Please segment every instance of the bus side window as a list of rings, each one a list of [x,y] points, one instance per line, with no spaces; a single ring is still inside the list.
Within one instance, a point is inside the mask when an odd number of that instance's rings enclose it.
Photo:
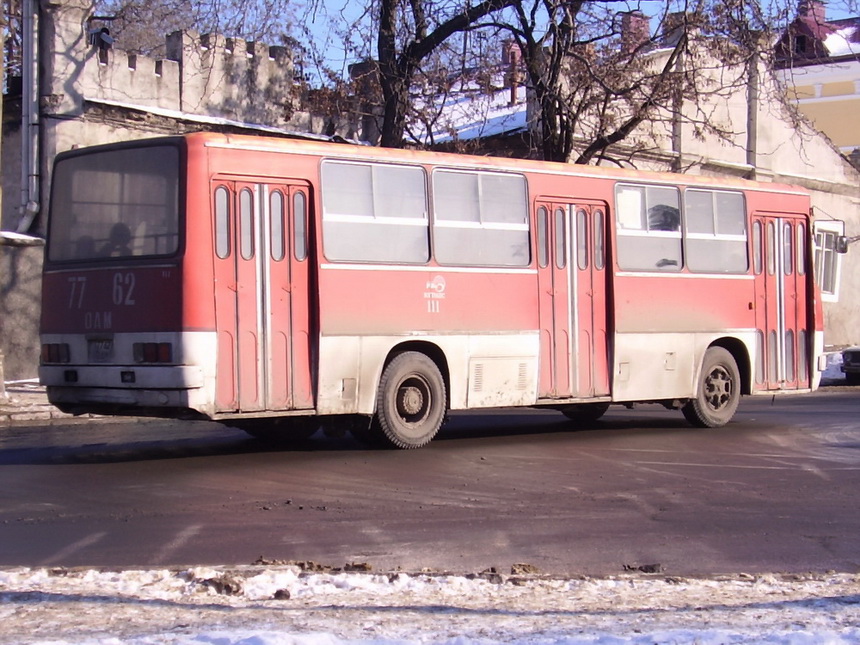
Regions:
[[[718,190],[708,190],[688,188],[684,193],[684,231],[687,267],[691,272],[712,273],[747,273],[749,269],[745,198],[742,193]]]
[[[565,210],[558,207],[555,211],[555,232],[556,264],[557,268],[562,269],[566,267],[566,223]]]
[[[271,254],[272,260],[278,262],[284,259],[285,255],[284,212],[284,198],[283,193],[279,190],[273,190],[270,195],[270,214],[271,236]]]
[[[604,225],[604,215],[602,210],[594,210],[593,215],[594,241],[594,267],[598,270],[603,270],[605,266],[605,248]]]
[[[775,275],[776,259],[775,230],[775,224],[771,221],[767,221],[766,238],[766,251],[767,271],[768,275]]]
[[[802,223],[798,223],[796,231],[797,259],[797,271],[798,275],[805,275],[806,267],[806,226]]]
[[[577,265],[580,270],[584,270],[588,268],[589,262],[589,244],[588,231],[587,212],[583,209],[577,209],[576,218],[577,244]]]
[[[760,221],[755,221],[753,224],[753,262],[755,275],[761,275],[763,269],[762,256],[762,225]]]
[[[254,202],[253,195],[250,189],[246,188],[240,192],[239,207],[240,239],[240,253],[242,258],[246,260],[252,259],[255,253],[254,238],[253,206]]]
[[[215,191],[215,250],[218,258],[223,259],[229,257],[231,250],[230,222],[231,218],[230,207],[230,194],[228,189],[223,186],[218,186]]]
[[[793,225],[789,222],[784,223],[784,275],[791,275],[793,272],[794,250],[793,251],[794,236]]]
[[[549,241],[547,233],[548,229],[548,211],[546,207],[542,206],[538,209],[537,216],[537,243],[538,263],[541,268],[546,268],[548,265],[549,245]]]
[[[426,174],[421,166],[324,160],[321,167],[322,213],[322,238],[323,254],[332,261],[425,264],[430,258],[430,242]]]
[[[302,261],[307,258],[307,238],[306,233],[307,229],[306,220],[306,195],[302,192],[296,192],[293,197],[294,242],[294,255],[297,260]]]
[[[486,266],[528,266],[531,262],[527,182],[523,175],[508,173],[446,169],[433,170],[432,180],[434,223],[433,228],[435,258],[440,264]]]
[[[666,271],[678,272],[682,270],[682,239],[680,227],[680,194],[678,189],[659,186],[631,185],[618,184],[616,188],[616,225],[618,236],[617,263],[622,270]]]

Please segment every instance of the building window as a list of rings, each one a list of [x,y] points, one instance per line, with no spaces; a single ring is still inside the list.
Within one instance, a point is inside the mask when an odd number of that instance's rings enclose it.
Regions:
[[[842,257],[836,250],[838,237],[844,234],[844,222],[838,221],[814,222],[814,270],[815,279],[822,293],[822,301],[838,302],[838,296]]]
[[[795,54],[804,54],[807,50],[807,37],[804,35],[796,35],[795,40]]]

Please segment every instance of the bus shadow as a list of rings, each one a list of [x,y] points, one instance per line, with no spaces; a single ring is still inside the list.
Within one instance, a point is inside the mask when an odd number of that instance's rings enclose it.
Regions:
[[[587,437],[599,437],[607,431],[629,432],[690,430],[690,427],[683,418],[674,418],[671,412],[663,411],[663,414],[649,417],[638,413],[633,413],[626,415],[614,415],[611,411],[601,418],[590,422],[575,422],[568,419],[561,414],[542,411],[533,413],[516,410],[507,415],[497,412],[481,414],[473,412],[452,416],[442,428],[434,441],[454,441],[470,439],[511,438],[521,437],[527,439],[540,435],[566,435],[575,436],[577,440]]]
[[[0,442],[0,467],[19,465],[63,465],[137,462],[277,453],[304,455],[334,453],[361,453],[374,452],[399,454],[403,452],[362,443],[347,432],[328,435],[321,430],[308,439],[289,443],[268,441],[251,437],[240,430],[217,423],[195,422],[195,429],[178,438],[170,425],[177,422],[140,424],[149,427],[142,429],[136,424],[127,422],[123,424],[110,424],[111,431],[103,436],[84,426],[66,426],[59,433],[56,427],[32,427]],[[675,419],[670,411],[655,415],[636,413],[614,415],[611,411],[601,419],[590,423],[574,423],[558,412],[510,410],[452,413],[437,436],[425,450],[438,446],[457,450],[457,443],[473,440],[533,441],[540,437],[569,436],[578,442],[598,439],[608,433],[688,432],[693,429],[681,418]]]

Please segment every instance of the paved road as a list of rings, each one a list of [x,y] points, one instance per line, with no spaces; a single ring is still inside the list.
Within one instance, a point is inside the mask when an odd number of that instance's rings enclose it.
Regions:
[[[152,567],[197,564],[249,564],[258,559],[313,561],[331,566],[364,561],[377,570],[426,568],[464,573],[528,562],[543,572],[561,574],[614,574],[628,566],[659,565],[668,574],[686,575],[735,572],[860,570],[860,389],[836,388],[809,395],[777,399],[745,399],[732,425],[720,430],[694,430],[677,413],[646,405],[631,411],[613,408],[594,428],[576,430],[558,413],[526,410],[455,414],[438,439],[425,449],[405,452],[367,450],[348,438],[315,437],[297,450],[273,449],[218,424],[158,421],[13,427],[0,432],[0,565]]]

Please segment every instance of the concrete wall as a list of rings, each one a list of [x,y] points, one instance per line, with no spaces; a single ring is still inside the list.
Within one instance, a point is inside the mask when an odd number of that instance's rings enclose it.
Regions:
[[[40,352],[37,332],[39,323],[41,288],[40,275],[42,260],[43,247],[13,247],[0,245],[0,351],[4,356],[4,371],[6,380],[15,380],[35,376],[35,368],[38,364]]]

